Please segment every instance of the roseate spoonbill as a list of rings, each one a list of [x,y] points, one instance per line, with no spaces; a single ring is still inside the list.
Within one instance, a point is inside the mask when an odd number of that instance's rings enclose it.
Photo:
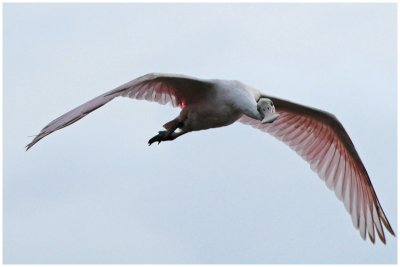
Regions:
[[[188,132],[226,126],[238,121],[252,126],[270,134],[287,144],[308,162],[311,167],[344,204],[351,216],[354,225],[360,232],[361,237],[365,240],[367,232],[371,241],[375,243],[375,230],[383,244],[386,240],[382,224],[386,227],[388,232],[395,235],[381,206],[366,170],[350,138],[342,125],[335,116],[324,111],[298,104],[282,99],[266,95],[257,90],[238,81],[232,80],[206,80],[180,75],[151,73],[137,78],[91,100],[57,118],[44,127],[31,143],[26,146],[27,150],[44,137],[77,121],[93,111],[119,96],[156,102],[163,104],[169,103],[173,106],[182,108],[179,116],[164,124],[165,131],[160,131],[148,141],[149,146],[155,142],[170,141]]]

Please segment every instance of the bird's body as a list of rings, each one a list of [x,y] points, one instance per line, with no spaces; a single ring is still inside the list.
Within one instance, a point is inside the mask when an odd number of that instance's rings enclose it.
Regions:
[[[228,103],[216,99],[211,102],[203,105],[201,104],[196,104],[190,105],[185,107],[180,114],[180,118],[185,121],[184,125],[184,129],[188,131],[193,131],[204,130],[212,128],[221,127],[229,125],[233,123],[239,119],[242,115],[241,110]],[[213,108],[216,104],[218,108]]]
[[[238,121],[250,125],[274,136],[288,145],[307,161],[312,168],[345,205],[352,218],[353,224],[360,231],[361,237],[365,240],[367,232],[371,241],[375,242],[375,231],[383,243],[386,241],[382,224],[394,236],[393,231],[380,204],[366,170],[350,138],[342,125],[335,116],[327,112],[298,104],[282,99],[266,95],[257,90],[238,81],[220,80],[204,80],[181,75],[163,74],[148,74],[129,82],[93,99],[61,116],[48,124],[41,131],[27,147],[27,150],[44,137],[53,132],[72,124],[116,97],[121,96],[157,102],[161,104],[169,103],[173,106],[182,108],[180,114],[175,118],[163,125],[165,129],[149,140],[149,145],[155,142],[171,141],[188,132],[226,126]]]
[[[226,126],[236,122],[244,113],[253,117],[258,115],[256,98],[260,96],[253,93],[249,90],[247,90],[247,86],[237,81],[216,80],[212,80],[211,92],[212,90],[214,92],[198,98],[200,99],[194,103],[184,104],[184,105],[178,118],[182,121],[184,121],[184,125],[182,129],[188,132]]]

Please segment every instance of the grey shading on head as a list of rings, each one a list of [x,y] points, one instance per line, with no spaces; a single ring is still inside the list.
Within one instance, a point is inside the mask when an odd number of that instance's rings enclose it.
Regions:
[[[279,114],[275,113],[275,108],[273,103],[271,99],[267,98],[260,98],[257,103],[257,109],[260,114],[262,118],[262,123],[271,123],[276,120],[279,116]]]

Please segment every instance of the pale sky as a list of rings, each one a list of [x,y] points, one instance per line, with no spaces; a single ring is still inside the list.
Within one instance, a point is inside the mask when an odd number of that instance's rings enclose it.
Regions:
[[[115,100],[71,126],[48,136],[26,153],[24,147],[47,123],[78,105],[119,85],[149,72],[179,73],[202,78],[237,79],[269,94],[332,112],[341,121],[352,139],[368,171],[384,211],[397,235],[396,127],[396,4],[4,4],[4,90],[3,255],[5,263],[396,263],[397,239],[387,233],[387,245],[362,240],[343,205],[301,158],[285,145],[271,136],[240,123],[227,127],[187,134],[176,140],[149,147],[146,142],[161,129],[163,124],[176,116],[180,110],[148,102],[121,98]]]

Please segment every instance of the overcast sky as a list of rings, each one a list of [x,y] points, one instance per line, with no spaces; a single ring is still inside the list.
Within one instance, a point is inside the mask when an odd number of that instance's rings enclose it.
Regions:
[[[132,79],[149,72],[179,73],[202,78],[236,79],[255,87],[266,93],[329,111],[337,116],[350,135],[368,171],[386,215],[397,234],[396,115],[396,5],[390,4],[4,4],[4,199],[3,243],[5,263],[396,263],[397,239],[387,234],[387,246],[362,240],[343,205],[301,158],[285,145],[267,134],[237,123],[227,127],[188,134],[176,140],[149,147],[146,141],[162,129],[163,124],[176,116],[180,110],[168,106],[122,98],[115,100],[73,125],[45,138],[27,153],[23,147],[51,120],[88,100]]]

